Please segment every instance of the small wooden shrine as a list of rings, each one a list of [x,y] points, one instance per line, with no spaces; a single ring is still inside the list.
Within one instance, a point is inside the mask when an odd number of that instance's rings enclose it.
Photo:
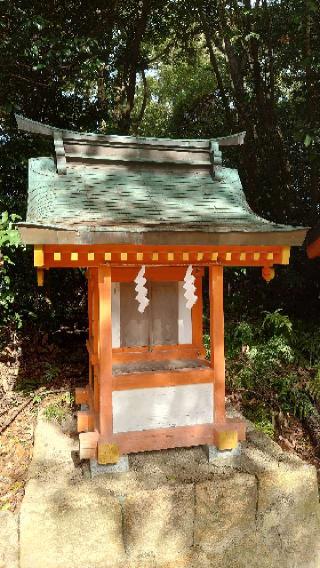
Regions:
[[[46,269],[63,267],[86,268],[88,282],[89,337],[87,343],[89,358],[89,377],[87,387],[76,390],[76,402],[87,406],[77,413],[81,458],[97,457],[99,463],[115,463],[122,454],[196,445],[215,445],[221,450],[234,448],[245,436],[245,424],[240,420],[227,418],[225,410],[225,382],[223,284],[223,267],[258,266],[267,282],[273,277],[275,264],[289,264],[290,246],[302,244],[305,236],[305,229],[272,223],[254,214],[246,202],[237,171],[222,166],[221,147],[243,143],[244,133],[214,140],[180,140],[96,135],[58,129],[17,116],[19,129],[52,137],[56,156],[30,159],[27,220],[18,225],[24,243],[34,245],[34,263],[42,286]],[[202,281],[205,267],[209,269],[211,360],[206,360],[202,333]]]

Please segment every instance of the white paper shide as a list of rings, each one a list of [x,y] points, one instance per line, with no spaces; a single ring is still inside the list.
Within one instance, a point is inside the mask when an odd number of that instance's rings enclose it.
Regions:
[[[135,290],[137,292],[136,299],[138,303],[138,310],[140,313],[144,313],[145,309],[149,304],[150,300],[147,298],[148,290],[145,285],[147,281],[144,276],[145,272],[145,265],[143,265],[134,281],[136,285]]]
[[[195,293],[196,292],[196,288],[194,284],[195,280],[195,276],[192,273],[193,269],[192,265],[189,265],[186,271],[183,287],[185,291],[184,296],[187,301],[186,306],[189,310],[190,309],[194,306],[197,301],[198,298]]]

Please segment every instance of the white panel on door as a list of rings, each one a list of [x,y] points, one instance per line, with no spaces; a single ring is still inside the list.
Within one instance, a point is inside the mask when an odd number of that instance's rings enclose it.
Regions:
[[[112,347],[115,348],[120,347],[120,282],[112,282],[112,292],[111,290],[112,296],[111,306],[112,318]]]
[[[140,389],[113,392],[113,429],[114,433],[120,432],[139,431],[160,428],[166,428],[180,426],[186,426],[198,424],[213,423],[213,383],[203,384],[187,385],[171,387]]]
[[[184,282],[178,282],[178,290],[179,294],[178,307],[178,344],[192,344],[192,319],[191,310],[186,307],[186,300],[184,297],[185,289],[184,291],[183,287]]]

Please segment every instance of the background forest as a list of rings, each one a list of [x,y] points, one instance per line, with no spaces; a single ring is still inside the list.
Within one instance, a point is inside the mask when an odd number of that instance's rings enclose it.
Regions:
[[[160,0],[59,1],[20,0],[0,2],[0,129],[0,246],[5,259],[0,272],[0,322],[3,347],[10,337],[31,338],[40,332],[54,342],[59,330],[86,330],[85,278],[81,271],[49,271],[44,289],[37,289],[31,251],[21,247],[13,223],[26,212],[27,165],[29,157],[53,154],[52,144],[42,138],[17,131],[13,112],[59,127],[95,132],[174,137],[214,137],[247,130],[245,146],[224,151],[224,161],[238,168],[247,198],[254,211],[271,220],[283,223],[311,226],[319,221],[320,204],[320,8],[318,0]],[[290,413],[306,418],[318,416],[317,403],[320,393],[320,261],[307,261],[305,250],[294,250],[290,266],[278,268],[276,278],[266,285],[257,269],[226,270],[225,286],[229,385],[231,396],[265,430],[272,434],[282,416]]]

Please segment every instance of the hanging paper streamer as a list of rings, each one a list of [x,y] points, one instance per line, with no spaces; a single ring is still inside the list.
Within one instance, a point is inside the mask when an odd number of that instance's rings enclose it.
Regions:
[[[138,306],[138,310],[141,314],[142,313],[144,312],[149,303],[149,299],[147,297],[148,291],[145,285],[147,281],[145,277],[144,278],[145,270],[145,266],[143,265],[134,281],[136,284],[135,290],[137,293],[136,299],[139,305]]]
[[[186,306],[189,309],[191,309],[197,301],[198,297],[195,295],[196,289],[195,284],[194,286],[195,279],[194,275],[192,273],[193,269],[192,265],[189,265],[186,271],[183,288],[184,288],[185,292],[184,296],[187,301]]]

